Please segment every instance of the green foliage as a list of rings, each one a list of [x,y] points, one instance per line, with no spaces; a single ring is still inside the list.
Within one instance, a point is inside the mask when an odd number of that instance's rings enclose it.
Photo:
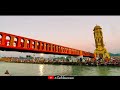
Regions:
[[[26,58],[28,59],[32,59],[34,58],[30,55],[26,55]]]
[[[19,56],[20,59],[24,59],[26,57]]]
[[[115,54],[111,53],[109,53],[111,57],[112,56],[120,56],[120,53]]]

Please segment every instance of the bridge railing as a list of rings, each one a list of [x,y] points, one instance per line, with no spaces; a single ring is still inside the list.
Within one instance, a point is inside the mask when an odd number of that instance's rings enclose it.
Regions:
[[[28,38],[15,35],[2,32],[0,32],[0,49],[10,50],[21,51],[36,52],[41,53],[39,52],[48,53],[59,54],[66,55],[70,55],[81,56],[79,55],[87,56],[91,56],[93,55],[88,52],[83,51],[67,47],[59,45],[46,42],[41,41]]]

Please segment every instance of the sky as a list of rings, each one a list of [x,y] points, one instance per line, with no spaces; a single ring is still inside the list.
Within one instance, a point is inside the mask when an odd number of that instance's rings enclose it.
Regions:
[[[95,42],[93,32],[93,28],[97,25],[101,26],[103,34],[103,39],[105,44],[105,48],[106,48],[108,52],[116,53],[120,53],[120,39],[119,41],[120,35],[120,16],[82,16],[77,15],[75,16],[0,16],[0,32],[4,32],[17,35],[26,37],[42,41],[44,41],[56,44],[65,46],[76,49],[88,51],[93,53],[95,49]],[[1,55],[12,55],[16,56],[20,54],[16,52],[9,52],[1,51]]]

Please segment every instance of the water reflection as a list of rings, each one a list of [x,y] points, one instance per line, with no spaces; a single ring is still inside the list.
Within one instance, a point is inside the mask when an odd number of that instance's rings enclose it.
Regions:
[[[96,66],[96,71],[98,75],[103,76],[108,76],[110,73],[110,67],[105,66],[107,67],[104,66],[102,67],[103,66],[98,66],[97,68]]]
[[[39,72],[40,76],[44,75],[43,68],[44,70],[44,65],[39,65],[39,70],[40,74]]]
[[[69,65],[57,65],[41,64],[34,64],[18,63],[8,63],[4,62],[2,63],[1,61],[0,65],[1,69],[0,67],[0,76],[3,75],[6,70],[10,71],[8,72],[12,74],[12,76],[41,76],[56,75],[64,75],[71,76],[69,75],[80,76],[120,76],[120,67],[114,67],[110,66],[112,67],[102,66],[85,66]]]
[[[93,66],[72,66],[73,72],[72,70],[72,75],[81,76],[99,76],[104,75],[105,76],[109,75],[110,70],[109,72],[109,68],[104,67],[101,67],[97,66],[99,67]]]
[[[64,75],[71,76],[69,75],[80,76],[120,76],[120,72],[118,71],[120,71],[120,67],[109,67],[105,66],[107,67],[103,66],[79,66],[65,65],[50,65],[42,64],[40,65],[39,66],[39,75],[41,76],[56,75]]]
[[[44,65],[39,65],[39,75],[42,76],[55,75],[71,75],[72,71],[72,66],[58,65],[50,65],[42,64]]]

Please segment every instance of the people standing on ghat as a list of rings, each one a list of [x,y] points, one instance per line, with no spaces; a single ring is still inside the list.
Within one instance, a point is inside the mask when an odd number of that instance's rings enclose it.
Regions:
[[[80,62],[84,61],[83,60],[83,56],[80,56]]]
[[[80,62],[82,62],[82,58],[80,56]]]

